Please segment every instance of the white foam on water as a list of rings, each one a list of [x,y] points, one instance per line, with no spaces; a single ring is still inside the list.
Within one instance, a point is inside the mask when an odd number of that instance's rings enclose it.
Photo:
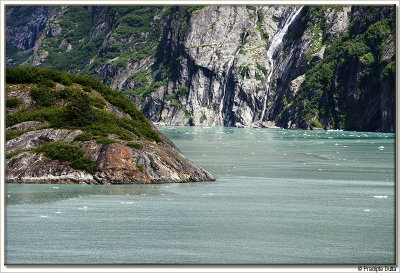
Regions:
[[[349,146],[342,146],[347,148]]]
[[[81,210],[88,210],[88,207],[86,206],[84,206],[77,209]]]
[[[64,212],[58,211],[55,212],[58,214],[60,214]]]
[[[318,169],[318,171],[322,171],[322,169]]]
[[[383,196],[373,196],[373,198],[381,199],[385,199],[389,196],[385,195]]]
[[[54,189],[59,189],[59,187],[51,187]]]
[[[161,194],[163,196],[166,194]]]
[[[365,212],[370,212],[370,209],[364,209],[366,210],[362,210]]]
[[[124,204],[132,204],[135,202],[130,201],[124,202],[124,201],[119,203]]]
[[[48,216],[44,215],[39,216],[42,218],[48,218]]]

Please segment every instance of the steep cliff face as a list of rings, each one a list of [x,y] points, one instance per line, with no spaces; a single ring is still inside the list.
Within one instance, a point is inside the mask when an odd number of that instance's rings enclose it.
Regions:
[[[49,12],[46,25],[37,40],[27,63],[96,76],[102,79],[105,84],[122,91],[153,121],[174,125],[272,126],[276,125],[287,128],[339,128],[355,130],[373,130],[394,131],[395,24],[393,7],[307,6],[241,6],[157,7],[55,7]],[[374,76],[371,84],[365,79]],[[84,30],[76,32],[77,27]]]
[[[34,6],[30,7],[26,6],[21,7],[11,6],[7,9],[6,18],[6,33],[7,53],[6,60],[7,66],[11,66],[23,64],[32,53],[32,49],[34,46],[40,33],[45,26],[49,15],[50,7],[38,7]]]
[[[100,184],[157,183],[208,181],[215,179],[207,171],[193,164],[164,136],[125,98],[118,92],[107,88],[95,80],[49,70],[38,70],[14,68],[7,70],[6,101],[6,181],[14,183],[77,183]]]

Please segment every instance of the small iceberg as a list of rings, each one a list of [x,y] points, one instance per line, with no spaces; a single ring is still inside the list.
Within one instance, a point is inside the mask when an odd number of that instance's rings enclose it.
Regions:
[[[385,199],[389,196],[385,195],[383,196],[373,196],[373,198],[381,199]]]

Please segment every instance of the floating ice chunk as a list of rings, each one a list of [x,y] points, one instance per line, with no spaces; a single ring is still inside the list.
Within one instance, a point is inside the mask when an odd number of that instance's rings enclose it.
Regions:
[[[378,149],[384,149],[384,146],[379,146]]]
[[[77,209],[82,210],[88,210],[88,207],[87,206],[83,206],[83,207]]]
[[[10,198],[10,195],[7,195],[8,198]]]
[[[322,171],[322,169],[318,169],[318,171]]]
[[[375,198],[381,199],[385,199],[389,196],[385,195],[383,196],[372,196]]]
[[[335,146],[338,146],[340,144],[336,143],[335,142]]]
[[[48,218],[48,216],[44,215],[39,216],[42,218]]]
[[[58,214],[64,213],[61,211],[56,211],[57,215]]]
[[[365,212],[370,212],[370,209],[364,209],[366,210],[362,210]]]
[[[59,187],[55,187],[57,186],[51,188],[55,189],[59,189]]]
[[[119,203],[124,204],[134,204],[132,203],[134,202],[130,201],[125,202],[123,201]]]

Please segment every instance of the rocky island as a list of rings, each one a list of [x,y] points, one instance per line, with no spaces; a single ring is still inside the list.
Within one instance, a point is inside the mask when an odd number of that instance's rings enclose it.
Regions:
[[[61,183],[65,184],[76,183],[101,184],[154,183],[208,181],[215,180],[211,174],[189,161],[168,138],[162,135],[142,113],[136,109],[132,102],[119,92],[105,86],[95,79],[49,69],[23,68],[16,67],[6,69],[6,181],[12,183]]]

